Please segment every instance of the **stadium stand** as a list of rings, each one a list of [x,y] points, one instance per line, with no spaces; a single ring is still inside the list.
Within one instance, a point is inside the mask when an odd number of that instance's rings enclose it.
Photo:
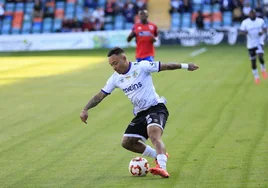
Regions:
[[[187,0],[170,0],[170,9],[169,11],[171,19],[170,30],[177,30],[183,28],[187,28],[189,27],[196,28],[196,23],[195,23],[199,10],[202,13],[204,21],[204,29],[223,27],[228,27],[232,26],[235,27],[239,27],[242,20],[247,17],[247,13],[251,8],[255,8],[257,10],[258,16],[262,17],[267,21],[268,11],[268,4],[265,4],[266,1],[260,0],[236,0],[230,1],[226,0],[191,0],[193,1]],[[189,15],[192,16],[189,22]]]
[[[104,30],[112,30],[131,29],[133,24],[137,21],[137,14],[138,10],[146,8],[150,5],[154,9],[153,2],[146,0],[34,0],[0,0],[0,5],[4,10],[4,14],[0,20],[0,34],[19,34],[42,33],[65,32]],[[164,2],[168,5],[170,1],[170,20],[164,17],[166,21],[161,21],[168,26],[170,30],[177,30],[183,28],[196,28],[196,19],[199,11],[201,11],[204,19],[204,29],[233,26],[238,27],[243,19],[247,16],[246,14],[250,8],[257,8],[259,14],[267,21],[268,9],[268,4],[265,4],[264,0],[233,0],[231,5],[225,2],[231,2],[227,0],[168,0]],[[153,17],[157,18],[158,11],[151,11]]]
[[[4,10],[4,14],[3,19],[0,20],[0,34],[21,34],[42,33],[65,32],[71,32],[82,31],[84,25],[86,29],[83,31],[106,30],[112,30],[131,29],[133,24],[137,20],[136,16],[139,10],[147,7],[147,0],[72,0],[0,0],[0,4]]]

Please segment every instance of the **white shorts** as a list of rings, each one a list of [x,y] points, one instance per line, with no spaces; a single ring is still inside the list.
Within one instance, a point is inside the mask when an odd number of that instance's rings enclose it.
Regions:
[[[258,54],[264,54],[264,52],[263,45],[259,44],[261,45],[258,45],[256,52]]]

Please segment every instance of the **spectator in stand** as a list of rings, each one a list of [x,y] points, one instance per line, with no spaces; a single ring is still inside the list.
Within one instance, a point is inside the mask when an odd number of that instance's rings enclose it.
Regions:
[[[97,31],[104,30],[104,22],[100,21],[102,20],[96,19],[95,20],[93,27],[95,31]]]
[[[197,29],[201,29],[200,30],[204,29],[204,17],[201,10],[200,11],[199,9],[198,14],[195,21],[196,23],[196,25]]]
[[[2,21],[4,18],[5,11],[3,7],[4,6],[0,4],[0,21]],[[0,22],[0,23],[1,23],[2,22]],[[1,25],[0,24],[0,26],[1,26]]]
[[[39,0],[36,0],[34,6],[34,14],[33,15],[35,18],[38,17],[40,18],[43,17],[41,3]]]
[[[63,19],[62,24],[62,28],[61,32],[71,32],[71,28],[70,21],[66,19]]]
[[[251,2],[247,1],[246,0],[245,5],[243,8],[243,13],[244,19],[248,18],[250,12],[252,8],[250,7],[250,3]]]
[[[138,9],[136,3],[132,2],[132,0],[127,0],[125,4],[125,7],[128,7],[129,4],[132,4],[133,6],[134,12],[135,10],[135,15],[138,14]]]
[[[82,23],[75,17],[73,20],[72,27],[71,27],[73,32],[78,32],[82,31]]]
[[[183,0],[183,2],[181,6],[181,12],[191,12],[192,8],[191,4],[189,0]]]
[[[96,9],[98,5],[98,0],[85,0],[85,2],[84,6],[92,9]]]
[[[255,9],[256,11],[256,16],[260,18],[263,18],[264,17],[264,13],[263,9],[258,1]]]
[[[221,8],[222,13],[223,12],[228,11],[232,11],[233,9],[233,1],[231,0],[221,0],[220,4]]]
[[[95,19],[92,17],[90,19],[86,18],[84,18],[82,26],[82,31],[93,31],[94,29],[94,25],[92,21],[93,20]]]
[[[233,13],[233,21],[236,22],[241,22],[243,20],[243,16],[242,12],[241,7],[237,6],[239,7],[234,8]]]
[[[172,0],[170,3],[171,7],[169,11],[170,14],[175,13],[179,11],[180,4],[179,0]]]
[[[114,16],[115,14],[116,2],[115,4],[114,0],[107,0],[106,5],[105,3],[105,8],[104,12],[105,10],[105,15],[110,16]]]
[[[48,17],[53,18],[54,16],[54,12],[53,7],[49,6],[49,4],[46,4],[45,6],[44,13],[44,17]]]
[[[123,1],[124,0],[117,0],[116,3],[115,10],[115,14],[119,14],[123,12],[124,11],[124,7],[125,5]]]
[[[143,10],[147,9],[147,5],[145,1],[146,0],[137,0],[136,2],[137,8],[138,10],[136,11]]]
[[[263,9],[264,13],[264,16],[267,17],[268,17],[268,0],[265,0],[263,1],[264,5],[264,11]]]
[[[134,7],[135,6],[131,3],[129,3],[126,5],[126,9],[125,7],[123,14],[124,12],[124,16],[127,23],[134,23],[134,18],[136,14]]]
[[[94,18],[94,22],[98,19],[100,23],[100,24],[104,24],[104,18],[105,14],[103,8],[102,7],[98,7],[97,9],[93,11],[92,16]]]
[[[83,18],[85,18],[89,19],[91,16],[91,14],[88,7],[84,7]]]

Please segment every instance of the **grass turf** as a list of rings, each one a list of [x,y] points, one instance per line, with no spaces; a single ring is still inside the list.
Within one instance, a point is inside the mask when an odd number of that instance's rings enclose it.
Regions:
[[[268,132],[267,128],[268,108],[268,80],[261,79],[261,85],[254,85],[247,52],[244,46],[206,46],[208,51],[195,57],[190,57],[190,53],[202,47],[186,48],[175,46],[157,48],[156,60],[166,62],[194,61],[200,66],[200,70],[193,72],[188,72],[184,70],[157,73],[153,75],[157,92],[167,98],[170,117],[166,126],[163,138],[170,156],[168,163],[169,179],[162,179],[149,174],[142,178],[131,177],[128,172],[128,164],[131,158],[139,155],[124,150],[120,145],[122,135],[127,125],[133,117],[131,104],[121,91],[117,90],[97,107],[89,111],[88,125],[81,123],[79,116],[81,110],[90,98],[102,88],[112,71],[106,60],[107,50],[6,53],[0,53],[0,187],[206,187],[268,187]],[[130,60],[134,60],[134,49],[128,49],[127,54]],[[154,160],[147,158],[152,166]]]

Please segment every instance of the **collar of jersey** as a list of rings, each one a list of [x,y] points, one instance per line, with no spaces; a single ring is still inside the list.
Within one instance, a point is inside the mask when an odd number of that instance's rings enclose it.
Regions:
[[[125,72],[127,73],[123,73],[123,75],[127,74],[131,68],[131,64],[133,63],[129,62],[129,66],[127,71]]]

